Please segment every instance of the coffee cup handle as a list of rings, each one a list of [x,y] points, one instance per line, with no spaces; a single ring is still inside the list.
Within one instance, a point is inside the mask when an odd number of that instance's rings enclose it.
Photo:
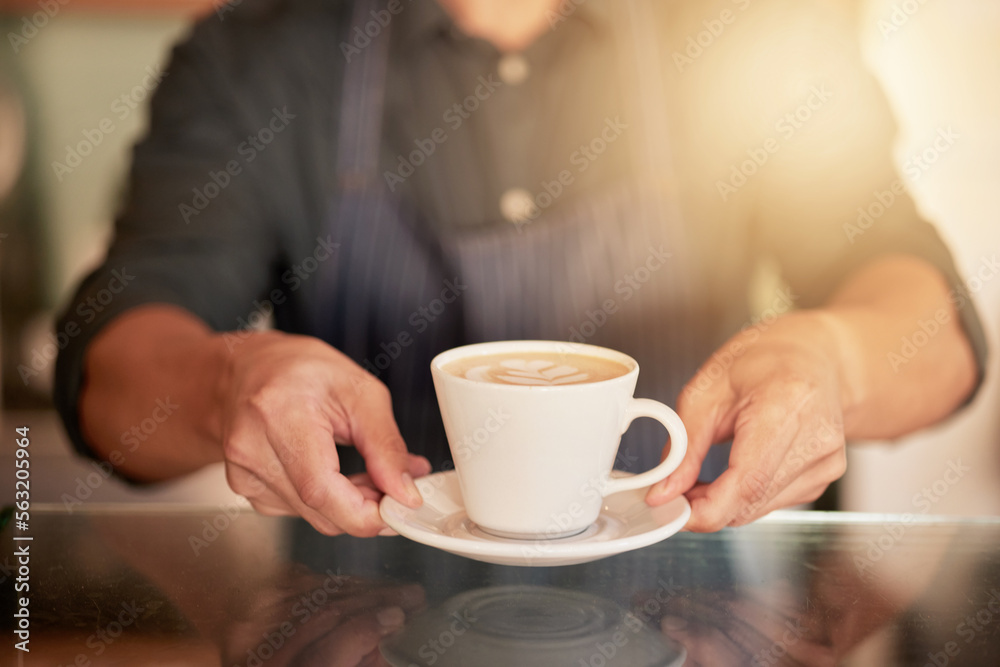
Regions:
[[[666,458],[655,467],[645,472],[632,476],[609,479],[604,488],[604,495],[650,486],[668,476],[676,470],[682,461],[687,449],[687,433],[682,421],[672,409],[662,403],[649,399],[638,399],[632,398],[626,410],[623,433],[636,418],[647,417],[655,419],[665,426],[670,437],[670,450]]]

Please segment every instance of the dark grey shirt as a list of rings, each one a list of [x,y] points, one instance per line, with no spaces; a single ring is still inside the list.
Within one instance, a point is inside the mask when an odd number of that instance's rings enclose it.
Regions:
[[[352,24],[350,3],[327,0],[247,0],[203,20],[175,50],[166,76],[153,98],[150,131],[136,148],[129,189],[106,262],[86,279],[58,322],[59,331],[74,331],[57,362],[56,402],[75,445],[86,452],[76,413],[87,344],[104,325],[129,308],[155,302],[182,305],[220,332],[241,329],[260,317],[256,305],[277,289],[284,296],[274,315],[279,328],[312,334],[309,313],[320,307],[315,296],[316,265],[335,255],[323,226],[336,185],[337,140],[345,62],[365,46],[358,32],[375,27]],[[662,116],[672,142],[673,189],[684,217],[684,230],[707,353],[747,321],[747,282],[754,266],[763,259],[775,261],[799,308],[820,305],[851,270],[884,253],[910,253],[935,264],[948,280],[982,371],[986,354],[982,329],[950,256],[933,227],[921,220],[889,158],[895,127],[882,93],[862,64],[849,22],[820,0],[695,0],[653,3],[667,103]],[[488,43],[463,36],[433,0],[403,0],[393,15],[380,172],[387,186],[439,232],[510,227],[511,202],[551,202],[532,213],[531,226],[636,173],[628,141],[596,142],[596,138],[629,132],[611,14],[620,4],[598,0],[563,4],[562,13],[550,16],[552,28],[521,54],[504,56]],[[564,173],[558,198],[544,199]]]

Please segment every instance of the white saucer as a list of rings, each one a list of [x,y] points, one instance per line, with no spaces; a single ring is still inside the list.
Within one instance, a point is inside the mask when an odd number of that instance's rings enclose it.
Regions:
[[[418,542],[473,559],[496,564],[526,566],[555,566],[582,563],[647,546],[675,534],[686,524],[691,512],[690,506],[683,496],[659,507],[649,507],[644,500],[646,489],[627,491],[607,496],[597,521],[583,533],[559,539],[519,540],[496,537],[483,532],[467,517],[456,472],[449,471],[433,474],[415,480],[425,503],[415,511],[385,495],[380,508],[383,520],[399,534]]]

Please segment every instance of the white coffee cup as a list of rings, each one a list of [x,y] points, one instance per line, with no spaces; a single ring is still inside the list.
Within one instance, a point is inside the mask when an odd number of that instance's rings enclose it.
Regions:
[[[433,380],[468,517],[487,533],[514,539],[559,538],[581,533],[598,518],[605,495],[652,485],[670,475],[680,465],[687,448],[687,433],[679,417],[667,406],[654,400],[633,398],[639,370],[637,362],[626,354],[602,347],[554,341],[502,341],[463,346],[439,354],[431,363]],[[668,456],[653,469],[633,476],[611,476],[621,436],[638,416],[660,420],[671,436]],[[559,378],[579,378],[564,366],[539,366],[542,354],[561,359],[576,359],[564,355],[580,355],[620,363],[622,374],[606,379],[559,385]],[[448,371],[458,363],[471,367],[481,359],[510,354],[511,376],[502,379],[533,384],[510,384],[482,379],[479,368],[460,376]],[[531,373],[563,373],[549,384],[546,375],[534,381]],[[518,354],[533,361],[520,363]]]

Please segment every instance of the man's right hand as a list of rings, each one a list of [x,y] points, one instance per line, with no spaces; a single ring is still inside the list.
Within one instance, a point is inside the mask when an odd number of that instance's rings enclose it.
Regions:
[[[318,339],[275,332],[217,334],[189,312],[173,306],[157,304],[135,308],[115,319],[88,345],[84,383],[79,399],[80,426],[94,453],[114,463],[120,472],[137,481],[158,481],[189,473],[211,463],[224,462],[230,486],[263,514],[302,516],[322,533],[372,536],[387,529],[379,514],[378,503],[384,493],[412,508],[423,502],[412,480],[431,471],[427,459],[408,453],[393,416],[389,392],[384,384],[338,351]],[[355,445],[366,462],[367,473],[347,477],[342,474],[335,443]],[[156,428],[136,431],[136,425],[152,423],[155,416]],[[172,406],[170,414],[155,411],[163,402]]]
[[[408,452],[394,419],[389,392],[384,384],[337,350],[318,339],[275,332],[259,332],[234,346],[217,394],[222,398],[222,443],[228,481],[235,492],[248,498],[259,513],[302,516],[321,532],[332,535],[345,532],[358,536],[372,536],[385,529],[377,508],[383,492],[410,507],[417,507],[423,502],[412,479],[430,472],[428,460]],[[346,477],[341,473],[335,442],[356,446],[366,462],[367,473]]]

